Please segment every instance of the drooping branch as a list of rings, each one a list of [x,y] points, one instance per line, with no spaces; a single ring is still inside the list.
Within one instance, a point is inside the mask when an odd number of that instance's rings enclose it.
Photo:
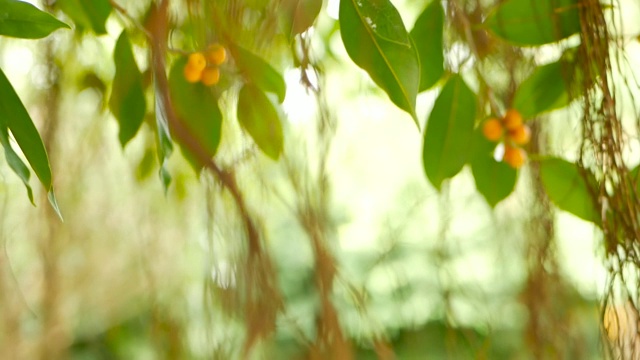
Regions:
[[[250,214],[247,204],[239,187],[233,169],[224,170],[210,157],[208,152],[189,130],[175,111],[169,91],[169,87],[166,71],[165,55],[168,49],[167,43],[168,35],[168,10],[169,0],[162,0],[153,10],[145,27],[150,35],[149,43],[151,48],[152,68],[156,85],[156,94],[172,136],[195,156],[199,163],[203,164],[232,196],[243,224],[246,233],[248,244],[248,258],[245,263],[244,302],[244,312],[247,332],[243,354],[245,359],[257,341],[269,335],[275,330],[276,316],[282,307],[280,294],[277,288],[272,265],[270,259],[262,247],[258,225],[255,219]]]
[[[162,0],[158,6],[154,8],[145,29],[150,37],[149,41],[151,49],[152,69],[156,84],[157,94],[164,109],[169,128],[178,141],[187,147],[200,163],[212,173],[230,193],[235,202],[245,227],[248,239],[250,252],[260,252],[259,232],[256,225],[250,216],[246,203],[236,181],[234,173],[230,170],[226,171],[222,170],[214,160],[210,158],[206,150],[186,127],[176,113],[171,100],[166,72],[166,63],[165,56],[167,48],[168,22],[167,12],[169,0]]]

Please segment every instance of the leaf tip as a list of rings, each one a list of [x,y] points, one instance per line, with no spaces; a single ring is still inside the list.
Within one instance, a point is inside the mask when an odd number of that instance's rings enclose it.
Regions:
[[[413,121],[417,128],[420,133],[421,131],[421,127],[419,121],[419,120],[415,111],[412,111],[411,114],[410,114],[413,120]]]
[[[36,205],[34,199],[32,188],[27,184],[25,184],[27,192],[28,197],[31,204],[35,207]]]
[[[48,191],[48,199],[51,206],[54,211],[61,221],[61,222],[65,222],[63,217],[55,196],[55,194],[52,187],[52,189]]]
[[[264,153],[271,159],[276,162],[278,162],[282,152],[282,149],[280,148],[276,149],[273,149],[276,151],[268,151]]]
[[[162,164],[160,168],[159,173],[160,178],[163,188],[165,197],[168,193],[168,191],[172,178],[169,172],[166,168],[166,164]]]

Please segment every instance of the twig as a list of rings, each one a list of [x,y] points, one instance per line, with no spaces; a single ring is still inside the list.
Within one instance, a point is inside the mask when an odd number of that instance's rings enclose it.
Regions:
[[[132,16],[129,14],[127,10],[120,5],[114,0],[109,0],[110,5],[122,16],[132,23],[136,28],[145,34],[145,35],[148,39],[152,39],[152,34],[140,23]]]
[[[167,76],[165,71],[166,67],[164,53],[167,48],[166,36],[168,32],[167,23],[167,10],[169,0],[163,0],[153,11],[146,29],[150,36],[150,41],[152,56],[152,67],[157,86],[158,94],[166,112],[166,117],[173,135],[213,174],[232,195],[244,224],[248,239],[250,254],[254,255],[259,254],[261,249],[258,228],[250,216],[246,203],[238,187],[235,175],[232,171],[224,171],[211,159],[208,153],[184,125],[175,112],[168,90],[169,88]]]

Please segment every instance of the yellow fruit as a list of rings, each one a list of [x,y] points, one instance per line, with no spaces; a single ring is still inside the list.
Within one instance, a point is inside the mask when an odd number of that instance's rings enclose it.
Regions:
[[[504,130],[502,125],[499,120],[495,119],[496,118],[491,118],[484,122],[483,129],[483,133],[486,138],[491,141],[498,141],[502,137]]]
[[[503,160],[505,162],[513,168],[517,169],[523,166],[527,158],[526,153],[523,149],[516,147],[512,147],[505,144],[505,150]]]
[[[200,52],[196,52],[191,54],[190,53],[188,60],[188,66],[189,66],[196,70],[200,72],[203,71],[206,66],[207,65],[205,56],[201,53]]]
[[[222,46],[218,44],[213,44],[207,49],[206,56],[207,61],[215,65],[219,65],[225,62],[226,58],[226,52],[223,46]]]
[[[531,136],[531,132],[528,126],[524,124],[508,132],[508,138],[514,143],[518,145],[523,145],[527,144],[530,140]]]
[[[503,119],[503,123],[506,129],[511,130],[513,130],[519,127],[523,124],[523,120],[521,115],[518,111],[513,109],[509,109],[505,114],[504,118]]]
[[[184,75],[186,80],[191,83],[195,83],[199,81],[200,81],[201,77],[203,71],[193,66],[189,63],[185,66],[184,71]]]
[[[207,86],[211,86],[216,84],[219,82],[220,76],[220,72],[218,68],[214,67],[208,67],[203,70],[203,71],[201,75],[200,80],[203,84]]]

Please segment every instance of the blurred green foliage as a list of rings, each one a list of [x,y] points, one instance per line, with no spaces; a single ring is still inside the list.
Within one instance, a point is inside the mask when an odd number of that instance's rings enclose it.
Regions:
[[[600,359],[604,347],[597,314],[604,272],[584,250],[596,252],[602,220],[589,189],[598,184],[597,174],[568,160],[581,143],[575,112],[587,85],[572,56],[581,31],[577,0],[504,2],[348,0],[339,1],[228,1],[168,0],[137,2],[62,0],[37,7],[15,0],[0,0],[0,139],[7,166],[2,167],[0,233],[0,358],[141,359],[308,359],[350,357],[358,359]],[[531,155],[531,162],[517,170],[501,160],[500,151],[515,144],[503,115],[509,107],[520,111],[534,135],[531,144],[518,144]],[[210,85],[184,77],[190,55],[220,44],[229,52],[218,83]],[[487,141],[481,130],[484,119],[500,117],[503,134],[497,143]],[[50,201],[54,209],[30,207],[15,190],[25,185],[31,202]],[[44,188],[30,188],[30,170],[37,174]],[[576,270],[572,262],[598,269],[591,272]],[[58,200],[66,221],[58,220]],[[572,232],[592,234],[586,241]],[[399,120],[411,116],[418,126]],[[565,213],[553,213],[552,203]]]

